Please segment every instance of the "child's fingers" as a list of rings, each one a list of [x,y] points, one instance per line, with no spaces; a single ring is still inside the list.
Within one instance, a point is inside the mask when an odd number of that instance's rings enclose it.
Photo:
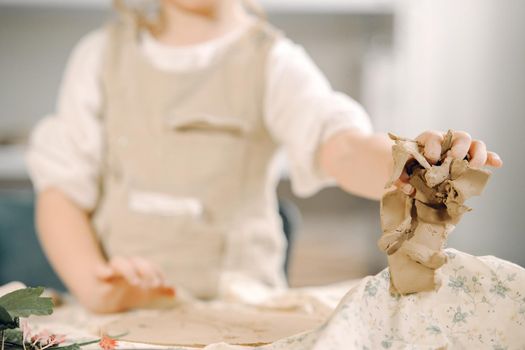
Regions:
[[[420,145],[424,146],[424,155],[431,164],[435,164],[440,159],[441,155],[441,147],[444,137],[441,132],[433,131],[425,131],[415,139]]]
[[[151,267],[158,282],[158,286],[166,286],[166,277],[162,270],[157,264],[153,263],[150,261],[148,261]]]
[[[468,153],[471,146],[472,139],[469,133],[461,131],[454,131],[452,138],[452,145],[449,155],[454,158],[459,159],[464,159]]]
[[[498,168],[502,167],[503,163],[501,159],[497,153],[488,151],[490,152],[487,152],[487,160],[485,164],[485,165],[490,166],[497,168]]]
[[[137,291],[138,295],[132,302],[135,306],[146,307],[154,305],[160,300],[165,299],[173,299],[176,294],[175,289],[169,287],[161,286],[161,287],[146,289],[141,289]]]
[[[407,172],[406,168],[405,168],[400,176],[399,179],[402,183],[408,183],[410,179],[410,177]]]
[[[127,283],[124,287],[124,295],[122,301],[122,309],[128,309],[140,307],[147,307],[155,305],[156,302],[163,299],[172,299],[176,296],[176,292],[175,288],[168,287],[164,286],[153,288],[132,288]]]
[[[156,296],[163,297],[175,297],[176,293],[176,292],[175,288],[166,286],[161,286],[154,289],[153,292]]]
[[[469,149],[470,161],[469,163],[471,167],[475,168],[479,168],[483,166],[487,161],[487,157],[488,157],[485,143],[479,140],[474,140],[471,144]]]
[[[139,257],[132,257],[131,260],[142,281],[146,283],[143,284],[147,287],[158,287],[164,284],[164,277],[158,268],[153,264],[149,261],[143,258]]]
[[[96,267],[95,271],[95,275],[98,279],[102,280],[107,281],[115,277],[116,277],[116,272],[110,265],[106,264],[102,265],[100,265]]]
[[[415,190],[412,185],[411,186],[408,182],[410,178],[405,168],[399,178],[394,182],[394,186],[396,187],[408,195],[412,195],[413,194]]]
[[[136,270],[135,266],[133,265],[129,259],[122,257],[116,257],[112,259],[109,264],[112,268],[120,275],[126,279],[131,285],[138,286],[141,284],[141,280],[139,274]]]
[[[400,178],[394,182],[394,185],[398,188],[404,193],[410,196],[411,195],[415,192],[415,191],[414,187],[410,184],[404,181]]]

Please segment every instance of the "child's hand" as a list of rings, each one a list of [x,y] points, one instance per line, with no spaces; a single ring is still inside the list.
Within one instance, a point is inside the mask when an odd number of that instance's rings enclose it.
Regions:
[[[99,267],[96,273],[98,278],[107,282],[117,279],[125,279],[130,285],[143,288],[154,288],[166,285],[165,284],[165,277],[161,270],[155,265],[146,259],[139,257],[122,257],[118,256],[112,258],[107,264]]]
[[[94,309],[99,312],[116,312],[139,307],[143,307],[156,301],[163,298],[173,298],[175,295],[175,288],[166,285],[164,277],[160,269],[150,262],[140,257],[114,257],[108,263],[98,267],[96,270],[96,276],[99,282],[98,287],[98,293],[103,305],[97,305]]]
[[[447,155],[457,159],[463,159],[468,155],[470,160],[469,161],[470,166],[477,168],[484,166],[489,166],[498,168],[503,165],[501,158],[496,153],[488,151],[484,142],[477,140],[472,140],[471,136],[467,133],[462,131],[453,131],[452,147]],[[434,131],[426,131],[419,135],[416,139],[420,145],[424,147],[424,155],[430,164],[435,164],[441,157],[441,146],[444,139],[445,133]],[[407,194],[412,194],[415,190],[411,185],[407,183],[408,179],[408,175],[405,171],[396,183],[397,187]]]

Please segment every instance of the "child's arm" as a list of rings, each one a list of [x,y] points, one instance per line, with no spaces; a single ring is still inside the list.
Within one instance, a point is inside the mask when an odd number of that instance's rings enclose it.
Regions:
[[[392,142],[387,135],[381,134],[365,134],[359,131],[350,130],[337,133],[327,140],[321,147],[319,154],[319,164],[323,172],[332,177],[336,180],[340,187],[349,192],[365,197],[375,199],[379,199],[384,192],[384,187],[393,166],[391,151]]]
[[[120,258],[113,259],[108,263],[102,253],[100,246],[92,229],[88,213],[70,200],[58,190],[51,188],[41,192],[38,197],[37,206],[37,223],[40,240],[49,260],[69,289],[79,300],[83,305],[95,312],[113,312],[144,305],[160,297],[168,297],[173,296],[173,290],[163,286],[162,278],[156,269],[145,261]]]
[[[105,31],[99,30],[85,37],[77,46],[71,56],[63,80],[56,113],[43,119],[36,127],[31,137],[27,157],[27,163],[38,197],[37,210],[38,230],[46,255],[70,291],[79,298],[80,302],[92,310],[100,312],[110,312],[138,306],[148,301],[158,294],[173,293],[172,289],[161,287],[158,269],[136,257],[115,257],[106,262],[91,226],[89,214],[96,206],[98,198],[98,189],[102,150],[102,126],[99,116],[101,111],[102,97],[100,86],[101,61],[105,44]]]
[[[283,145],[289,158],[290,172],[294,192],[301,196],[310,195],[335,179],[341,187],[348,191],[368,198],[379,199],[385,191],[384,187],[390,177],[392,169],[391,148],[393,143],[386,134],[373,134],[371,122],[363,108],[349,97],[334,91],[325,77],[303,50],[286,39],[281,39],[274,46],[270,54],[267,66],[268,77],[266,86],[265,119],[267,127],[276,141]],[[485,145],[479,140],[472,141],[470,136],[463,132],[456,132],[452,151],[454,158],[462,158],[469,153],[472,166],[501,166],[501,161],[495,153],[487,152]],[[418,141],[425,146],[425,155],[432,163],[439,158],[444,133],[429,131],[418,136]],[[408,177],[405,173],[396,184],[407,193],[413,191],[412,186],[404,182]]]
[[[319,154],[319,163],[323,171],[334,178],[342,188],[348,191],[368,198],[379,199],[385,191],[384,186],[390,176],[393,166],[391,151],[392,142],[386,134],[366,134],[362,132],[353,130],[346,130],[335,134],[322,145]],[[503,162],[495,152],[487,152],[485,144],[481,141],[472,139],[470,135],[464,132],[454,132],[453,146],[450,152],[452,157],[462,159],[468,154],[470,158],[470,164],[474,167],[488,166],[501,167]],[[433,165],[439,158],[441,154],[441,145],[444,133],[428,131],[421,134],[417,139],[420,144],[424,146],[424,155]],[[403,176],[397,184],[406,192],[413,192],[411,185],[403,182]]]

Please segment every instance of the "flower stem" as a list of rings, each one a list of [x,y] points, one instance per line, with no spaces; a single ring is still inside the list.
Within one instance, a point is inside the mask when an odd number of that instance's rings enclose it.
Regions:
[[[1,330],[0,334],[1,340],[1,350],[4,350],[5,337],[4,336],[4,330]]]

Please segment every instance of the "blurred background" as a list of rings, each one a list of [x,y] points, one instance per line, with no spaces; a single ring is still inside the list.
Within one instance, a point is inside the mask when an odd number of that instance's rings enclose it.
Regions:
[[[525,266],[525,156],[525,0],[261,0],[270,21],[307,50],[326,75],[335,88],[352,96],[366,107],[377,130],[413,137],[425,129],[463,129],[485,142],[502,156],[506,166],[497,171],[482,197],[470,201],[474,211],[466,215],[450,239],[449,246],[477,255],[495,255]],[[34,234],[33,195],[23,159],[24,146],[32,126],[44,115],[53,112],[62,72],[71,49],[84,34],[106,23],[112,14],[109,0],[0,0],[0,285],[15,279],[34,285],[60,286],[46,264]],[[293,196],[285,175],[278,189],[280,197],[295,204],[302,215],[291,254],[289,277],[292,286],[330,283],[377,272],[386,265],[386,260],[375,245],[380,233],[378,203],[354,197],[334,188],[325,189],[313,197],[302,199]]]

